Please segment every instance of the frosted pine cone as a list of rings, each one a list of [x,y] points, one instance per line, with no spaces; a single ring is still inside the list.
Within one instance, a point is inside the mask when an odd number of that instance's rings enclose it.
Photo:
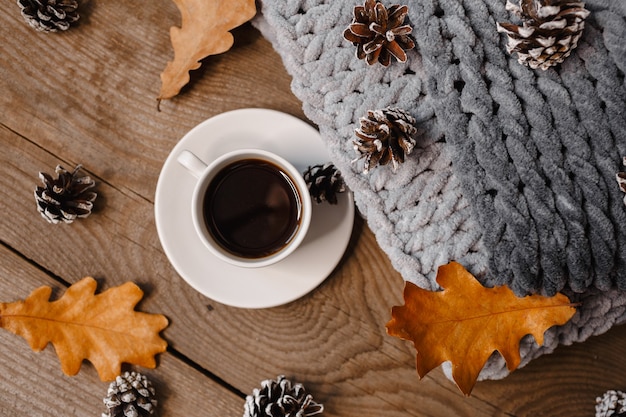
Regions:
[[[519,6],[507,0],[506,8],[521,18],[522,26],[509,23],[497,23],[498,32],[506,33],[508,37],[507,52],[512,53],[517,52],[519,63],[534,69],[539,68],[545,70],[562,62],[577,45],[584,28],[584,21],[590,12],[585,9],[583,2],[571,0],[520,0]]]
[[[69,29],[70,25],[79,19],[77,0],[17,0],[17,4],[20,6],[22,15],[26,22],[37,31],[50,32],[63,31]]]
[[[345,191],[345,185],[340,172],[332,163],[325,163],[327,164],[310,166],[303,175],[304,179],[308,186],[310,195],[318,204],[327,201],[331,204],[337,204],[337,194]]]
[[[604,396],[596,398],[595,415],[597,417],[614,417],[623,416],[626,411],[626,393],[615,390],[609,390],[602,395]]]
[[[360,127],[355,132],[358,139],[354,141],[355,148],[360,155],[358,159],[365,158],[364,174],[377,165],[385,165],[391,162],[394,172],[400,164],[404,162],[405,156],[411,153],[416,143],[413,137],[417,132],[415,125],[415,120],[409,113],[397,108],[386,108],[388,109],[368,111],[367,116],[360,119]]]
[[[149,380],[142,374],[135,372],[127,372],[117,377],[109,386],[106,396],[103,401],[108,410],[102,417],[147,417],[154,414],[157,403],[155,396],[155,390]]]
[[[323,405],[316,403],[310,394],[308,394],[302,384],[297,383],[293,384],[282,375],[275,380],[266,380],[261,383],[261,389],[254,388],[252,395],[247,395],[244,407],[244,412],[243,417],[309,417],[323,413]]]
[[[81,168],[80,164],[71,172],[67,171],[59,165],[54,169],[58,176],[56,179],[46,173],[40,172],[39,176],[45,186],[36,188],[34,194],[37,204],[38,211],[49,223],[71,223],[77,218],[83,218],[89,216],[93,207],[93,203],[97,196],[95,192],[89,191],[95,186],[95,182],[88,176],[79,176],[78,172]]]
[[[626,172],[620,172],[616,174],[616,178],[621,190],[625,193],[626,193]],[[623,160],[623,165],[626,166],[626,157],[624,157]],[[624,196],[624,203],[626,206],[626,196]]]
[[[365,0],[364,6],[354,6],[354,19],[343,35],[345,39],[353,43],[357,48],[356,55],[358,59],[365,59],[369,66],[377,62],[388,67],[392,55],[400,62],[404,62],[408,59],[405,51],[414,48],[415,44],[410,35],[412,28],[404,23],[408,10],[407,6],[392,5],[388,9],[381,3],[375,0]]]

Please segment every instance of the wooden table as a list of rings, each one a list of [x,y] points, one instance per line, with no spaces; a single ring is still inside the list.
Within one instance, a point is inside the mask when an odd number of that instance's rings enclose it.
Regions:
[[[159,355],[156,370],[135,369],[149,376],[158,390],[159,416],[241,416],[245,397],[262,381],[282,374],[305,385],[317,401],[324,404],[326,416],[594,416],[595,398],[609,389],[626,389],[626,327],[617,327],[582,344],[560,348],[553,354],[540,358],[501,381],[479,382],[468,399],[438,369],[419,381],[414,366],[414,350],[411,344],[386,335],[385,327],[392,306],[402,304],[403,281],[379,247],[364,220],[357,218],[349,247],[339,265],[327,280],[311,293],[290,304],[269,309],[245,310],[220,304],[197,293],[174,271],[161,247],[154,221],[154,196],[160,169],[172,148],[186,132],[205,119],[228,110],[249,107],[276,109],[306,120],[299,101],[290,92],[290,78],[270,44],[249,23],[234,31],[237,43],[229,53],[207,59],[201,69],[193,73],[190,85],[174,100],[163,102],[158,113],[155,100],[160,87],[159,75],[172,55],[168,28],[179,23],[179,12],[171,1],[132,2],[121,0],[82,0],[80,25],[60,34],[38,34],[25,24],[14,1],[2,1],[0,17],[1,50],[0,69],[0,182],[2,189],[0,231],[0,302],[24,299],[34,289],[45,284],[53,287],[53,297],[59,297],[69,285],[88,275],[97,278],[100,291],[132,280],[146,292],[139,310],[167,315],[171,323],[162,336],[170,343],[166,353]],[[96,416],[105,410],[102,402],[108,383],[101,382],[89,362],[74,378],[63,375],[52,346],[35,354],[21,337],[0,330],[0,416]],[[58,163],[70,169],[80,163],[97,180],[99,197],[92,216],[69,225],[50,225],[37,213],[33,195],[39,171],[52,172]]]

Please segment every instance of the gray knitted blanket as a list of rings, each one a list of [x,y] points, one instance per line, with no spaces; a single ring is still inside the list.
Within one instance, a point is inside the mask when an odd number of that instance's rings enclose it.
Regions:
[[[530,336],[522,341],[522,365],[559,345],[584,340],[626,320],[626,208],[615,178],[626,152],[626,0],[586,0],[586,8],[591,11],[578,47],[564,63],[545,71],[528,69],[506,52],[506,37],[496,31],[496,22],[517,21],[505,8],[505,0],[406,0],[399,3],[409,6],[408,24],[412,25],[416,48],[408,52],[408,62],[369,66],[355,57],[355,47],[341,35],[353,19],[353,8],[361,0],[261,0],[261,15],[253,22],[273,44],[293,78],[292,91],[303,103],[304,112],[319,128],[335,164],[354,193],[356,203],[382,248],[405,279],[427,289],[437,289],[435,278],[438,266],[456,259],[487,286],[508,284],[519,296],[534,293],[553,294],[560,291],[583,304],[569,324],[548,330],[543,347],[538,347]],[[420,133],[416,148],[394,174],[390,165],[379,167],[364,175],[353,148],[354,130],[368,110],[401,107],[417,119]],[[495,354],[481,374],[481,378],[500,378],[507,374],[503,360]]]

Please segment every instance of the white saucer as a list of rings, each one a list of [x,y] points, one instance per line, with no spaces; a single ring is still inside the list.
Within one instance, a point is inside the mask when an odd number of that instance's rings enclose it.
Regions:
[[[352,232],[354,217],[353,197],[349,192],[338,194],[338,205],[313,204],[313,216],[307,236],[299,248],[287,258],[271,266],[260,268],[241,268],[228,264],[213,256],[203,244],[195,232],[191,217],[191,198],[196,180],[177,160],[178,153],[187,148],[207,163],[227,152],[241,148],[259,148],[274,152],[288,160],[302,172],[312,165],[324,163],[330,160],[318,132],[302,120],[280,112],[264,109],[242,109],[221,114],[207,120],[195,127],[182,138],[165,161],[157,185],[155,199],[155,215],[158,234],[166,255],[176,270],[187,283],[204,295],[220,303],[243,308],[266,308],[288,303],[306,294],[318,286],[333,270],[343,256]]]

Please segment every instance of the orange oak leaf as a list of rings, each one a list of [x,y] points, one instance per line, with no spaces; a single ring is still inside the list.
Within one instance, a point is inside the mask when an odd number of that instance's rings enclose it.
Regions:
[[[405,305],[392,307],[392,318],[387,324],[387,331],[389,335],[412,341],[417,352],[416,367],[420,378],[445,361],[450,361],[452,366],[452,377],[459,388],[465,395],[469,395],[483,366],[494,351],[498,351],[504,358],[511,372],[520,365],[519,341],[524,335],[531,334],[539,345],[543,344],[543,334],[549,327],[566,323],[576,312],[574,306],[565,295],[561,294],[551,297],[536,295],[519,298],[506,286],[490,288],[483,287],[460,263],[452,262],[438,268],[437,281],[444,291],[427,291],[409,282],[405,285],[404,293]]]
[[[10,303],[0,303],[0,327],[10,331],[25,338],[34,351],[42,351],[48,343],[52,343],[59,358],[63,372],[67,375],[76,375],[80,369],[83,359],[88,359],[95,367],[102,381],[111,381],[121,373],[121,363],[128,363],[150,368],[156,367],[155,355],[166,350],[167,342],[158,335],[169,323],[165,316],[134,311],[135,306],[144,295],[138,286],[130,282],[94,295],[98,283],[92,277],[85,277],[68,288],[62,297],[54,301],[48,301],[52,291],[50,287],[44,286],[33,291],[27,299]]]
[[[173,0],[181,14],[182,22],[181,27],[170,27],[170,36],[174,52],[174,60],[169,62],[161,75],[162,85],[158,100],[169,99],[178,94],[183,86],[190,81],[189,71],[200,68],[200,61],[208,56],[223,53],[230,49],[234,42],[233,36],[229,31],[252,19],[256,13],[255,0]]]

